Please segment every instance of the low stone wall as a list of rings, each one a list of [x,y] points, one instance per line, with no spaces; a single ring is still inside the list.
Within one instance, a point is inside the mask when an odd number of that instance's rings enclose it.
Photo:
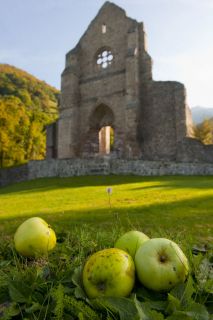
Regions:
[[[6,169],[0,169],[0,187],[2,186],[6,186],[6,185],[22,181],[29,180],[29,169],[28,164],[20,166]]]
[[[184,139],[178,144],[177,153],[177,161],[179,160],[182,162],[194,162],[205,163],[203,162],[209,163],[213,163],[213,145],[205,145],[201,142],[199,140],[192,138],[188,137]]]
[[[213,163],[192,163],[156,161],[128,160],[112,159],[105,157],[107,158],[87,159],[77,159],[61,160],[55,159],[39,161],[32,161],[25,165],[7,169],[0,169],[0,186],[5,186],[13,183],[47,177],[64,177],[88,175],[107,175],[111,174],[124,175],[139,175],[143,176],[164,175],[213,175]]]

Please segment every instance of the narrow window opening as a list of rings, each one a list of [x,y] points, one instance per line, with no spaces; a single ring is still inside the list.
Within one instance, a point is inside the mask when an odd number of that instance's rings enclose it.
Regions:
[[[99,154],[104,155],[111,154],[109,153],[113,151],[114,141],[114,131],[112,127],[108,126],[105,126],[101,128],[99,132]]]
[[[102,27],[102,34],[105,34],[106,32],[106,24],[103,24]]]

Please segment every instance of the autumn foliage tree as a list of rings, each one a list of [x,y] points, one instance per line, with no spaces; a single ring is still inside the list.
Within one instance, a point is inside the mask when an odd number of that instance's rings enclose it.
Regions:
[[[57,119],[58,113],[58,97],[59,93],[56,89],[37,79],[24,71],[8,65],[0,64],[0,167],[4,167],[22,164],[30,160],[44,159],[45,155],[46,138],[45,127],[49,124]]]
[[[0,119],[0,156],[1,168],[4,164],[11,165],[24,162],[26,155],[26,148],[27,132],[30,124],[30,120],[28,116],[25,111],[25,108],[23,104],[20,99],[13,96],[4,97],[0,98],[0,108],[1,112]]]
[[[213,119],[205,119],[203,122],[195,126],[194,131],[195,138],[196,138],[202,142],[203,143],[207,145],[209,144],[213,144]]]

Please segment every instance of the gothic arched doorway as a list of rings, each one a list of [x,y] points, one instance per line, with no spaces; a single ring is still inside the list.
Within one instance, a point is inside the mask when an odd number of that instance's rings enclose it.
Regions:
[[[112,110],[107,105],[101,104],[95,108],[91,115],[89,119],[89,130],[87,134],[87,144],[86,149],[89,151],[90,155],[96,154],[105,155],[109,154],[113,151],[114,139],[114,115]]]

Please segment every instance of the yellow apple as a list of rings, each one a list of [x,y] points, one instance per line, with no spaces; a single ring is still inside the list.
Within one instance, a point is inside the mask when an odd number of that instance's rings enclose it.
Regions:
[[[146,241],[150,239],[147,235],[142,232],[135,230],[131,230],[122,235],[116,242],[114,246],[117,248],[119,248],[125,251],[132,256],[133,260],[135,257],[135,255],[140,246],[144,244]]]
[[[89,298],[106,297],[124,297],[128,296],[133,288],[135,279],[135,268],[133,260],[131,256],[122,250],[115,248],[109,248],[97,252],[90,256],[85,265],[83,271],[83,285],[86,292]]]
[[[56,237],[55,233],[48,224],[42,218],[36,217],[32,217],[23,222],[18,228],[14,236],[14,241],[16,250],[22,255],[28,257],[35,257],[45,255],[56,246]]]

